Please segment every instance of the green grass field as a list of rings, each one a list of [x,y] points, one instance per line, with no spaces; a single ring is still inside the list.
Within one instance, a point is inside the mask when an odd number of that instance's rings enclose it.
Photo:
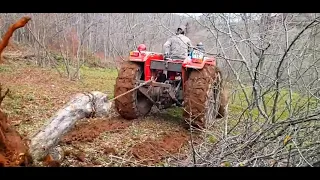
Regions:
[[[289,109],[291,108],[293,112],[306,110],[308,104],[310,109],[317,107],[318,100],[316,98],[303,95],[296,92],[292,92],[291,104],[290,101],[290,94],[289,90],[281,89],[277,104],[275,116],[277,120],[286,120],[290,114]],[[253,108],[250,110],[246,109],[249,105],[246,100],[245,95],[242,91],[238,90],[234,95],[234,99],[230,103],[229,109],[231,114],[235,115],[239,115],[243,113],[245,117],[251,116],[254,119],[259,117],[260,113],[257,107]],[[275,91],[271,91],[264,95],[264,102],[266,106],[266,111],[268,116],[272,116],[272,111],[274,104],[276,92]],[[252,94],[252,88],[248,88],[244,90],[248,96],[248,97],[251,102]],[[265,110],[262,104],[261,102],[261,109]],[[261,100],[262,103],[262,97]]]

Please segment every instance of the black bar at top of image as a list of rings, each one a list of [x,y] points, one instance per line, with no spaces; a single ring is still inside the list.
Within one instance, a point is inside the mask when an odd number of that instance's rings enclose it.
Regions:
[[[307,13],[316,12],[318,6],[312,1],[279,1],[272,0],[264,1],[245,0],[238,1],[234,0],[222,1],[205,0],[197,1],[192,0],[184,1],[175,1],[163,0],[159,1],[141,0],[129,1],[125,0],[119,1],[112,1],[94,0],[86,1],[67,0],[63,1],[61,0],[49,1],[31,0],[27,1],[21,0],[8,1],[2,0],[0,9],[2,13],[242,13],[268,13],[266,12],[275,13]]]

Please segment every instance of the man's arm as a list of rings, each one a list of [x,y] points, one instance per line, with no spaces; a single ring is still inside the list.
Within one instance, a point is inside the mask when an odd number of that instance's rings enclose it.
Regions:
[[[164,47],[164,49],[165,53],[169,53],[170,51],[171,42],[171,38],[170,38],[165,42]]]
[[[188,38],[187,38],[188,52],[189,54],[192,50],[192,44],[190,39]]]
[[[192,47],[192,44],[190,39],[188,37],[187,44],[189,47]]]

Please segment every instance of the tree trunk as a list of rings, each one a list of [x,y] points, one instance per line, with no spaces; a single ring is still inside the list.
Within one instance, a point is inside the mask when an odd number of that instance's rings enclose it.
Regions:
[[[23,17],[14,24],[10,26],[8,30],[3,37],[1,42],[0,45],[0,64],[2,63],[1,56],[1,55],[3,51],[6,47],[8,45],[9,41],[13,34],[15,30],[16,30],[25,26],[31,18],[26,16],[27,17]]]
[[[47,124],[42,127],[40,131],[39,131],[31,138],[31,142],[29,151],[32,159],[37,161],[41,160],[48,154],[51,149],[57,145],[61,137],[72,128],[77,121],[84,118],[93,117],[99,117],[106,116],[111,108],[112,103],[108,101],[106,94],[99,92],[95,91],[87,94],[78,94],[74,97],[62,108],[53,116],[49,120]]]

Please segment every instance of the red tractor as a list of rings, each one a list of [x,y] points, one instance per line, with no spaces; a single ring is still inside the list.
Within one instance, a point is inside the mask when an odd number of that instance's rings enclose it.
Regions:
[[[170,108],[174,104],[184,108],[183,118],[193,126],[205,128],[212,124],[216,118],[225,116],[226,98],[222,88],[222,84],[221,73],[216,66],[216,60],[213,58],[205,57],[203,53],[194,49],[191,58],[187,59],[165,59],[163,54],[159,53],[146,51],[146,48],[144,44],[138,46],[138,50],[130,52],[129,61],[123,62],[116,81],[114,93],[115,97],[120,96],[115,101],[115,106],[119,114],[124,118],[129,120],[144,116],[148,114],[154,104],[160,109]],[[122,96],[121,95],[129,91],[130,92]]]

